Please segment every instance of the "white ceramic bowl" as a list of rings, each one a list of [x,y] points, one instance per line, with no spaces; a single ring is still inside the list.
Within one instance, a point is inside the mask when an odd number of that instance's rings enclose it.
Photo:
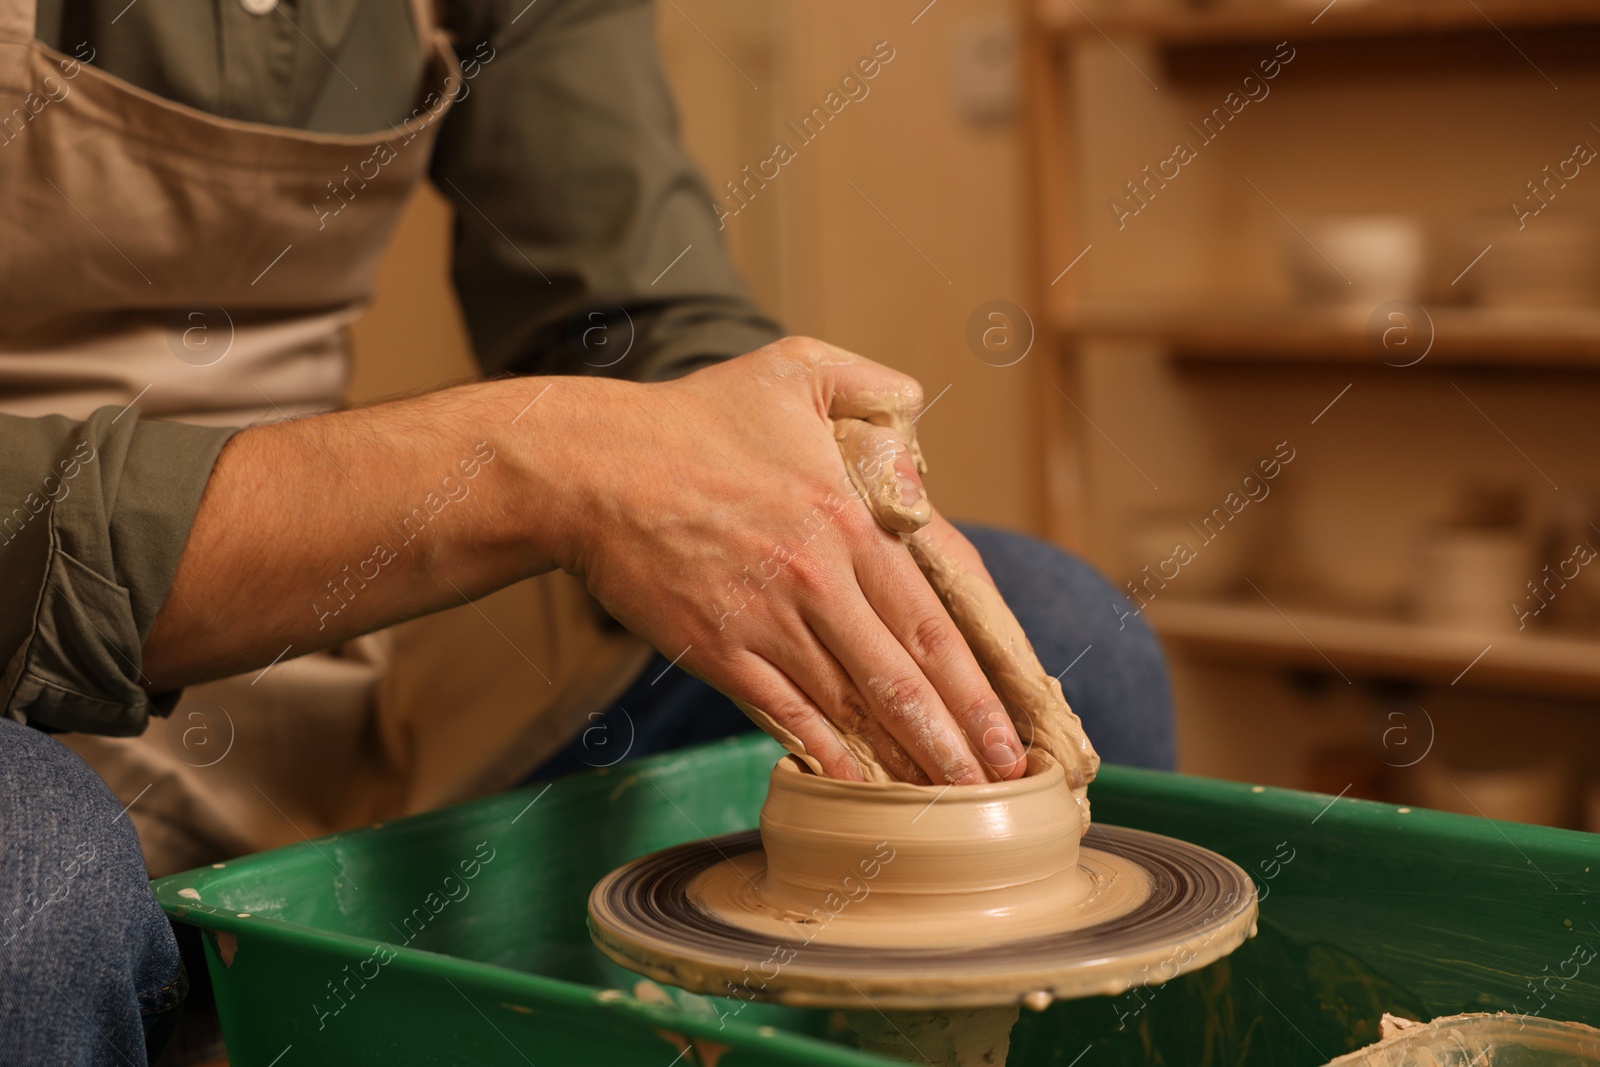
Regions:
[[[1427,234],[1421,222],[1414,217],[1399,215],[1311,217],[1299,223],[1300,232],[1286,231],[1285,238],[1291,275],[1303,297],[1316,303],[1370,308],[1389,300],[1418,300],[1422,292],[1427,254]]]

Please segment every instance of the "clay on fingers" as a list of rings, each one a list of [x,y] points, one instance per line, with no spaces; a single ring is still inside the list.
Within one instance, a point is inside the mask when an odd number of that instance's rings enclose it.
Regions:
[[[932,507],[919,484],[903,477],[897,466],[905,462],[914,463],[920,472],[921,464],[913,450],[893,429],[854,418],[837,418],[832,425],[852,483],[878,522],[892,532],[903,535],[919,530],[932,518]]]
[[[1022,628],[996,588],[984,577],[969,570],[923,529],[932,516],[931,504],[919,486],[909,506],[895,462],[910,456],[919,472],[926,469],[915,443],[914,428],[903,412],[888,404],[875,410],[864,398],[856,398],[847,411],[834,412],[834,434],[850,477],[875,519],[888,530],[899,534],[966,641],[1008,713],[1025,747],[1038,746],[1061,763],[1068,787],[1088,823],[1087,787],[1100,762],[1076,715],[1066,701],[1058,681],[1045,672]],[[891,780],[868,747],[846,739],[869,781]]]
[[[1025,749],[1039,748],[1053,756],[1063,769],[1067,784],[1088,824],[1087,786],[1097,772],[1099,759],[1078,718],[1065,699],[1059,681],[1045,672],[1020,625],[996,588],[953,558],[924,530],[903,538],[916,562],[945,606],[1011,718]]]
[[[760,728],[775,739],[789,752],[806,764],[813,773],[824,777],[828,776],[820,760],[812,753],[801,739],[764,710],[737,698],[732,698],[737,707]],[[831,731],[854,757],[864,781],[883,783],[899,780],[885,768],[865,737],[842,730],[830,720],[826,720],[826,728]]]

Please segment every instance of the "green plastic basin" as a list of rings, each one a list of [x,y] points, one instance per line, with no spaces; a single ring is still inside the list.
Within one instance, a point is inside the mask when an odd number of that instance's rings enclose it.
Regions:
[[[637,999],[637,979],[592,948],[586,928],[586,894],[602,875],[629,859],[672,844],[755,826],[777,745],[754,736],[589,773],[372,828],[341,834],[158,880],[154,890],[172,918],[202,928],[232,1067],[374,1064],[686,1067],[707,1062],[711,1044],[725,1048],[721,1065],[882,1063],[849,1047],[836,1014],[670,994]],[[1511,1010],[1600,1025],[1600,911],[1600,836],[1281,790],[1106,766],[1092,789],[1095,819],[1184,838],[1216,850],[1252,872],[1262,896],[1259,935],[1226,961],[1172,982],[1024,1013],[1013,1040],[1012,1064],[1318,1065],[1376,1039],[1381,1012],[1421,1018],[1476,1011]]]

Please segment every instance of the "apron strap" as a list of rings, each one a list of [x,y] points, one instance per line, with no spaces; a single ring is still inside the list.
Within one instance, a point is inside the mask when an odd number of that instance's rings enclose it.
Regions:
[[[32,42],[36,37],[36,0],[0,0],[0,39],[25,42]]]
[[[438,40],[441,29],[435,3],[431,0],[410,0],[411,11],[416,30],[425,55],[431,55],[435,44]],[[37,0],[0,0],[0,5],[15,2],[33,3]]]

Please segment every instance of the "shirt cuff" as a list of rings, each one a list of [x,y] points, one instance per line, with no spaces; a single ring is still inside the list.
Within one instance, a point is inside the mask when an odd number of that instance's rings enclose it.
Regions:
[[[28,492],[19,513],[27,516],[5,547],[0,570],[9,586],[22,592],[19,607],[28,617],[13,621],[15,641],[0,682],[6,716],[44,729],[126,736],[142,733],[150,715],[170,712],[180,693],[149,694],[142,686],[141,646],[165,600],[217,455],[236,429],[139,420],[135,411],[103,408],[80,424],[65,419],[9,420],[0,437],[22,441],[24,456],[45,459],[39,489]]]
[[[698,369],[742,355],[776,341],[783,336],[781,332],[761,324],[729,321],[708,326],[675,338],[652,351],[639,376],[640,381],[664,381],[682,377]]]

